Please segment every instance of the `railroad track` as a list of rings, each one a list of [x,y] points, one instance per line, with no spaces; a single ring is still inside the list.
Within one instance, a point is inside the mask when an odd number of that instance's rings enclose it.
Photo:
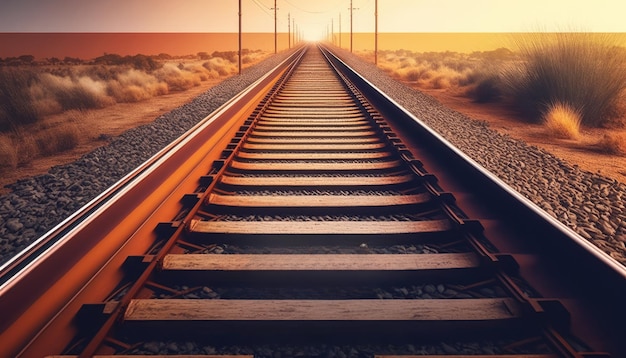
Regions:
[[[210,116],[206,120],[50,234],[30,251],[3,268],[0,295],[1,316],[0,355],[23,357],[163,354],[194,354],[201,357],[232,356],[409,357],[413,355],[528,357],[618,357],[622,354],[619,303],[624,296],[624,270],[528,204],[464,158],[375,90],[324,49],[312,47],[301,49],[256,84]],[[610,295],[589,292],[610,289]]]

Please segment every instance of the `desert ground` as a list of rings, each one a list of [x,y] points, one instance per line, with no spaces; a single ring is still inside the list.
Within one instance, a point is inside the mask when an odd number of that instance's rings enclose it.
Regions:
[[[435,98],[441,103],[476,120],[487,122],[491,129],[545,150],[562,159],[587,171],[600,174],[626,184],[626,156],[604,153],[597,147],[597,143],[609,132],[614,133],[618,132],[626,134],[626,129],[586,128],[581,129],[581,137],[575,140],[555,138],[547,134],[543,125],[530,123],[522,118],[517,112],[506,105],[501,103],[476,103],[466,96],[443,89],[425,89],[410,83],[405,83]]]
[[[201,85],[191,88],[183,92],[176,92],[147,99],[140,102],[130,103],[120,103],[100,109],[81,110],[76,113],[79,129],[85,139],[74,149],[49,156],[37,158],[27,164],[19,166],[13,170],[5,172],[0,178],[0,195],[9,191],[5,186],[24,178],[44,174],[53,166],[69,163],[98,147],[105,145],[107,141],[127,130],[153,121],[161,115],[188,102],[198,95],[219,83],[222,79],[211,79],[201,83]],[[47,117],[45,121],[52,123],[58,122],[66,118],[66,114],[60,114]]]

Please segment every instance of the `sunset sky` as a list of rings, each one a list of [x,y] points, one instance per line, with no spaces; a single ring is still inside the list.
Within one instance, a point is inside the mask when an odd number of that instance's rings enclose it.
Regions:
[[[621,0],[384,0],[379,0],[379,32],[485,32],[560,31],[626,32],[626,23],[624,17],[626,2]],[[52,0],[4,0],[0,5],[0,32],[237,32],[237,14],[238,0]],[[291,14],[302,33],[309,38],[316,38],[325,33],[333,20],[335,33],[339,30],[338,19],[341,12],[342,32],[349,32],[349,0],[277,0],[279,32],[287,32],[287,13]],[[274,0],[242,0],[243,32],[274,32],[273,12]],[[353,0],[354,14],[354,32],[372,32],[374,28],[374,0]]]

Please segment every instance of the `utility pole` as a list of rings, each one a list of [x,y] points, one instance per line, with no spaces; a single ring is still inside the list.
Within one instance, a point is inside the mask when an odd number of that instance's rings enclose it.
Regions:
[[[353,50],[353,2],[354,1],[350,0],[350,52],[354,51]]]
[[[291,26],[290,13],[288,13],[288,48],[291,49]]]
[[[374,61],[376,65],[378,62],[378,0],[375,0],[375,42]]]
[[[242,8],[242,0],[239,0],[238,5],[239,3],[239,9],[238,14],[239,20],[239,24],[238,29],[239,27],[238,44],[238,74],[241,75],[242,69]]]
[[[327,24],[326,31],[326,41],[328,42],[330,39],[330,31],[329,24]]]
[[[353,5],[353,0],[350,0],[350,9],[349,7],[350,13],[350,52],[354,51],[353,50],[353,10],[358,10],[358,8],[355,8],[351,5]]]
[[[335,19],[331,18],[331,42],[334,46],[335,44],[334,27],[334,20]]]
[[[274,39],[275,55],[277,52],[277,0],[274,0],[274,9],[273,7],[274,13]]]
[[[341,22],[341,11],[339,14],[339,47],[340,49],[342,45],[341,41],[342,39]]]

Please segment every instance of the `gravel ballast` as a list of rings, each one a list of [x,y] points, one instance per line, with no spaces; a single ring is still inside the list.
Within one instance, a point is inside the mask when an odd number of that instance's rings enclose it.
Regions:
[[[7,186],[12,192],[0,197],[0,264],[4,263],[37,239],[141,164],[245,88],[264,75],[287,57],[289,53],[283,52],[243,71],[242,75],[229,78],[197,97],[188,103],[160,116],[151,123],[126,131],[105,146],[96,149],[70,164],[55,166],[46,174],[22,180]]]
[[[431,97],[397,82],[375,66],[341,50],[343,60],[416,116],[469,156],[540,207],[620,262],[626,265],[626,212],[623,202],[626,197],[626,185],[615,180],[582,170],[538,148],[489,129],[482,121],[474,120],[442,105]],[[28,245],[131,171],[283,60],[288,54],[282,53],[245,70],[242,75],[229,78],[188,103],[157,118],[154,122],[128,131],[73,163],[54,167],[46,174],[22,180],[7,186],[12,192],[0,197],[0,264],[5,262]]]
[[[373,64],[366,62],[344,50],[339,50],[340,55],[345,62],[431,128],[470,157],[549,214],[601,249],[622,264],[626,266],[626,212],[624,204],[626,197],[626,184],[610,178],[583,170],[541,149],[492,130],[483,122],[446,107],[433,98],[392,79],[388,75]]]

